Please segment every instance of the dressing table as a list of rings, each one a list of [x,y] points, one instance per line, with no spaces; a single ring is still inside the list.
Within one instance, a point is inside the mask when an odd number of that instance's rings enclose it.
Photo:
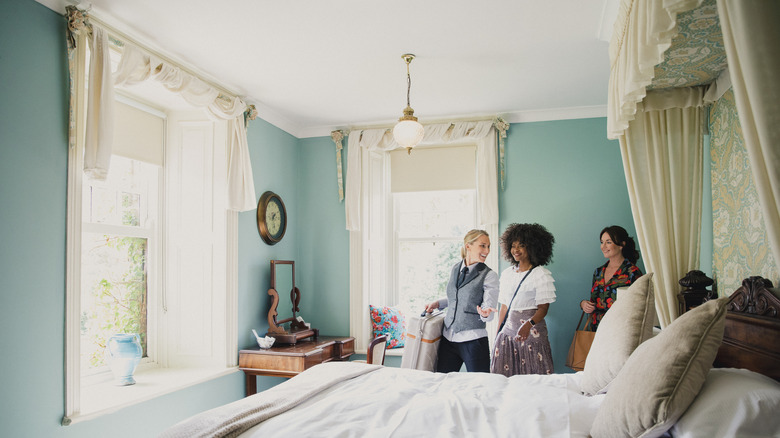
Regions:
[[[295,269],[293,261],[271,260],[271,288],[267,291],[272,300],[268,316],[269,329],[267,335],[276,338],[274,345],[268,349],[258,348],[244,349],[239,351],[239,369],[244,372],[246,396],[257,393],[256,376],[267,376],[292,377],[315,365],[325,362],[347,360],[354,352],[354,337],[319,336],[319,330],[312,328],[297,316],[301,294],[295,284]],[[289,272],[291,280],[290,299],[292,306],[292,317],[278,320],[279,298],[278,289],[288,287],[290,283],[284,283]]]

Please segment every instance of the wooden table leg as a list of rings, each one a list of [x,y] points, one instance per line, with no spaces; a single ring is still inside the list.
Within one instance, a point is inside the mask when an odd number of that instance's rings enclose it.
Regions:
[[[256,375],[245,372],[245,388],[246,396],[253,395],[257,393],[257,386]]]

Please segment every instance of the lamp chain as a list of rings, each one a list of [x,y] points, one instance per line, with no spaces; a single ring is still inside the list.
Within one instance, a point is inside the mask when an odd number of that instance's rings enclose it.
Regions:
[[[410,90],[411,86],[410,69],[410,61],[412,60],[407,60],[407,107],[410,107]]]

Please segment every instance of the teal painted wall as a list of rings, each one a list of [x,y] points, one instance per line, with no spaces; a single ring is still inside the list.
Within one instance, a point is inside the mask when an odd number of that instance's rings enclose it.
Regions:
[[[349,335],[349,234],[345,226],[345,215],[344,202],[339,200],[336,165],[336,147],[330,137],[299,139],[300,155],[297,170],[300,174],[300,183],[298,187],[299,205],[298,216],[301,226],[296,229],[299,244],[296,265],[302,296],[301,315],[324,335]],[[342,155],[342,167],[346,169],[346,147]]]
[[[605,261],[599,247],[599,233],[605,226],[616,224],[625,227],[631,236],[636,236],[633,223],[618,142],[606,140],[606,118],[512,124],[508,134],[506,149],[506,189],[499,193],[499,231],[503,232],[510,223],[541,223],[555,236],[553,261],[548,267],[554,276],[558,300],[550,306],[547,321],[556,373],[571,372],[565,365],[565,359],[580,313],[578,302],[588,298],[593,271]],[[510,265],[503,258],[500,263],[500,271]],[[498,235],[491,238],[497,251]]]

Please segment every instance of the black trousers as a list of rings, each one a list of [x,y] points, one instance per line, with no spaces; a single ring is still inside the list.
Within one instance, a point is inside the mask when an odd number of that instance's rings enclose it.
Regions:
[[[490,372],[490,355],[488,337],[483,337],[475,340],[463,342],[451,342],[442,336],[438,348],[438,357],[436,371],[446,373],[459,371],[464,362],[468,372]]]

